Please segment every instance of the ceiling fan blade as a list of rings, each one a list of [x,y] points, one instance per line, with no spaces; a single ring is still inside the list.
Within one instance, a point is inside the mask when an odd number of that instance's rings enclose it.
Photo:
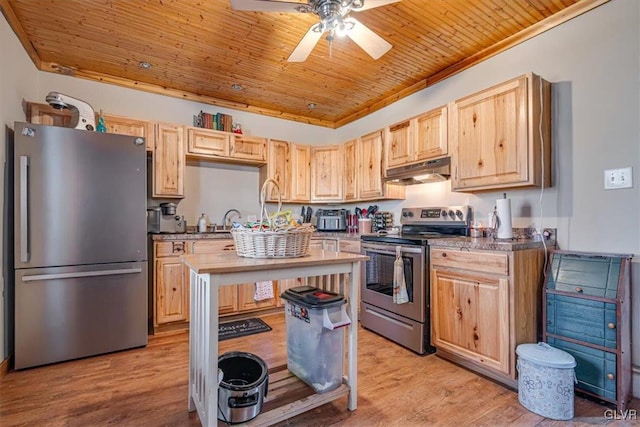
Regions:
[[[382,6],[389,4],[400,2],[402,0],[366,0],[362,7],[355,9],[355,8],[351,10],[355,11],[361,11],[370,9]]]
[[[303,3],[263,0],[231,0],[231,6],[233,10],[244,11],[273,12],[292,13],[299,12],[303,12],[307,5]]]
[[[347,34],[349,37],[374,59],[377,59],[384,55],[387,51],[391,49],[392,45],[371,30],[363,24],[351,17],[347,18],[354,23],[353,27]]]
[[[307,58],[321,37],[323,33],[319,31],[315,31],[319,24],[314,24],[303,37],[300,41],[287,60],[289,62],[304,62]]]

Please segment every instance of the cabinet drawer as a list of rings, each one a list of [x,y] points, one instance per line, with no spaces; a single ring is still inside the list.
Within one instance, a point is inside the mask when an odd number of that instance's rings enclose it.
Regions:
[[[616,391],[617,377],[616,366],[617,358],[615,353],[611,353],[555,338],[549,337],[547,342],[553,346],[569,353],[575,358],[577,364],[575,369],[575,373],[578,383],[575,389],[581,389],[602,397],[611,401],[616,401]]]
[[[504,275],[509,275],[508,265],[509,263],[507,254],[501,254],[485,252],[477,252],[461,251],[457,249],[431,248],[431,264],[435,266],[443,266],[449,268],[455,268]]]
[[[163,242],[154,242],[154,252],[156,258],[171,256],[175,256],[182,255],[188,253],[187,245],[185,241],[167,241]]]
[[[223,251],[235,251],[235,248],[233,239],[217,239],[215,240],[199,240],[192,242],[192,246],[191,251],[192,254],[217,254]]]
[[[600,301],[595,301],[560,295],[547,294],[547,333],[568,337],[588,343],[615,349],[617,344],[616,305],[612,303],[607,303]]]
[[[595,255],[573,254],[554,254],[550,275],[547,282],[547,289],[553,289],[568,292],[610,298],[614,300],[617,296],[617,290],[622,258]]]

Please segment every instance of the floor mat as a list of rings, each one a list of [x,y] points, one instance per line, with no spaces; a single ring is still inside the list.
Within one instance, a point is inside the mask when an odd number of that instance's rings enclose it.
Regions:
[[[269,331],[273,329],[262,320],[258,318],[250,318],[236,321],[221,323],[219,324],[218,339],[220,341]]]

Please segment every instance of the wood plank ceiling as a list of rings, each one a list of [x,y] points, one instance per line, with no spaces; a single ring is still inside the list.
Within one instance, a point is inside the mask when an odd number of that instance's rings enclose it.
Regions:
[[[408,0],[355,13],[354,17],[392,44],[393,48],[378,60],[374,60],[348,38],[335,40],[330,54],[329,43],[322,38],[304,63],[289,63],[287,58],[310,26],[318,21],[316,15],[304,14],[233,11],[228,0],[0,0],[0,8],[39,70],[66,74],[235,109],[335,128],[347,124],[610,0]],[[140,68],[141,61],[151,63],[151,69]],[[243,87],[239,91],[232,88],[235,83]],[[68,94],[81,98],[83,94]]]

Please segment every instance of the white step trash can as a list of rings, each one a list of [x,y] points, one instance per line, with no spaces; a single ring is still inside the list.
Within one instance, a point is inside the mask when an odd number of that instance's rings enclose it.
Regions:
[[[574,385],[576,381],[574,369],[576,365],[574,357],[568,353],[541,342],[537,344],[522,344],[517,346],[516,351],[518,358],[517,364],[518,376],[518,394],[519,402],[530,411],[548,418],[559,420],[571,420],[574,415]]]

